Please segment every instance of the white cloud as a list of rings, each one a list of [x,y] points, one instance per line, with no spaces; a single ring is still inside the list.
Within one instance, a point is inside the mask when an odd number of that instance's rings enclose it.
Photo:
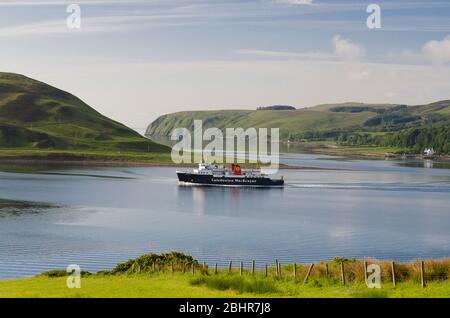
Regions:
[[[433,40],[428,42],[422,47],[422,51],[425,57],[430,61],[435,64],[445,64],[450,62],[450,36],[446,36],[443,40],[439,41],[437,40]]]
[[[334,46],[334,51],[330,53],[326,52],[301,52],[279,51],[266,50],[248,49],[239,49],[234,51],[234,53],[245,55],[249,55],[272,58],[294,58],[304,60],[327,60],[331,61],[335,60],[356,61],[361,60],[365,54],[365,50],[363,46],[354,43],[347,39],[344,39],[337,35],[332,38],[332,42]]]
[[[178,19],[189,17],[188,15],[162,14],[158,15],[115,16],[91,17],[82,18],[82,27],[79,29],[69,29],[66,25],[66,20],[53,20],[30,24],[18,25],[0,28],[0,37],[32,36],[66,34],[110,32],[123,31],[150,26],[169,26],[193,24],[196,23],[187,21],[177,22]]]
[[[405,64],[425,64],[429,63],[439,65],[446,64],[450,64],[450,35],[440,40],[432,40],[425,43],[420,50],[416,50],[406,49],[396,50],[387,54],[387,60],[391,62]]]
[[[360,60],[365,54],[365,49],[360,45],[354,43],[347,39],[343,39],[340,35],[337,35],[332,38],[332,42],[334,46],[334,52],[337,57],[341,59],[348,60]]]

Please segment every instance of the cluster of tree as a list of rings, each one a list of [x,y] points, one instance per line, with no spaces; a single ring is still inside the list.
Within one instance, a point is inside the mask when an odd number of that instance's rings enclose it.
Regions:
[[[407,128],[413,125],[420,125],[423,119],[421,116],[413,115],[407,107],[401,105],[392,108],[386,109],[382,112],[380,112],[375,116],[369,119],[364,123],[364,127],[371,130],[380,131],[397,131],[402,129]]]
[[[341,131],[337,130],[331,130],[329,131],[307,131],[300,133],[298,133],[294,134],[290,133],[287,135],[287,139],[291,141],[300,141],[305,140],[314,141],[332,139],[337,139],[342,133]]]
[[[295,110],[296,108],[292,106],[286,105],[275,105],[271,106],[263,106],[257,107],[257,110]]]
[[[368,112],[372,112],[380,114],[386,113],[390,113],[395,112],[408,110],[406,105],[396,105],[398,106],[387,107],[383,107],[363,106],[340,106],[334,107],[329,110],[332,112],[342,112],[351,113]]]
[[[332,112],[336,112],[355,113],[371,111],[375,111],[375,108],[367,106],[337,106],[339,107],[334,107],[329,110]]]
[[[450,127],[446,126],[441,126],[439,127],[415,128],[411,128],[400,131],[399,132],[376,135],[365,133],[341,133],[336,139],[337,143],[341,145],[358,146],[364,145],[383,146],[388,146],[408,148],[417,153],[421,153],[425,147],[433,147],[438,154],[450,154]]]

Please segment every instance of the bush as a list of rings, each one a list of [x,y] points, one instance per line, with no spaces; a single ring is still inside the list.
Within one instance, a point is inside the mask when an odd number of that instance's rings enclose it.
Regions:
[[[68,273],[64,270],[49,270],[51,271],[47,271],[40,274],[40,276],[51,277],[49,278],[64,277],[68,275]]]
[[[178,252],[169,252],[171,253],[156,254],[152,253],[143,255],[135,259],[131,259],[123,263],[118,264],[113,270],[111,270],[110,274],[131,273],[138,273],[149,272],[153,270],[153,263],[157,266],[167,266],[172,264],[177,265],[186,265],[190,264],[198,267],[198,261],[191,256]]]
[[[64,270],[49,270],[51,271],[47,271],[40,274],[37,276],[42,276],[52,278],[64,277],[69,276],[70,273]],[[83,277],[91,276],[93,274],[87,271],[81,271],[80,275]]]

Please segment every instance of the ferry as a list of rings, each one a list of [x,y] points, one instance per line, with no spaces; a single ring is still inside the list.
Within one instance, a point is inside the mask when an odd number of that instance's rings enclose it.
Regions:
[[[272,179],[266,174],[262,173],[260,169],[242,169],[239,165],[233,164],[229,167],[225,167],[222,165],[200,163],[197,169],[187,170],[189,171],[176,171],[180,184],[223,186],[237,186],[260,187],[284,187],[284,180],[282,176],[280,179]]]

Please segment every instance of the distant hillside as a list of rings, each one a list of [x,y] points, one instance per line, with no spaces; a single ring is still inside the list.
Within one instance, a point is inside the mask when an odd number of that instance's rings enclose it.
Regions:
[[[203,120],[204,128],[215,127],[222,129],[229,127],[255,127],[280,128],[280,138],[285,141],[310,141],[331,140],[342,145],[359,145],[394,146],[410,148],[418,151],[425,146],[432,146],[442,153],[450,153],[450,100],[424,105],[411,106],[395,104],[376,104],[350,103],[319,105],[314,107],[286,110],[276,110],[268,109],[263,111],[251,110],[190,111],[174,113],[162,116],[149,125],[146,132],[146,136],[154,138],[168,137],[174,128],[179,127],[192,128],[194,118]]]
[[[148,140],[129,128],[102,115],[75,96],[41,82],[16,74],[0,72],[0,147],[8,148],[61,149],[84,149],[138,151],[153,151],[157,152],[168,151],[167,147],[155,143]]]

